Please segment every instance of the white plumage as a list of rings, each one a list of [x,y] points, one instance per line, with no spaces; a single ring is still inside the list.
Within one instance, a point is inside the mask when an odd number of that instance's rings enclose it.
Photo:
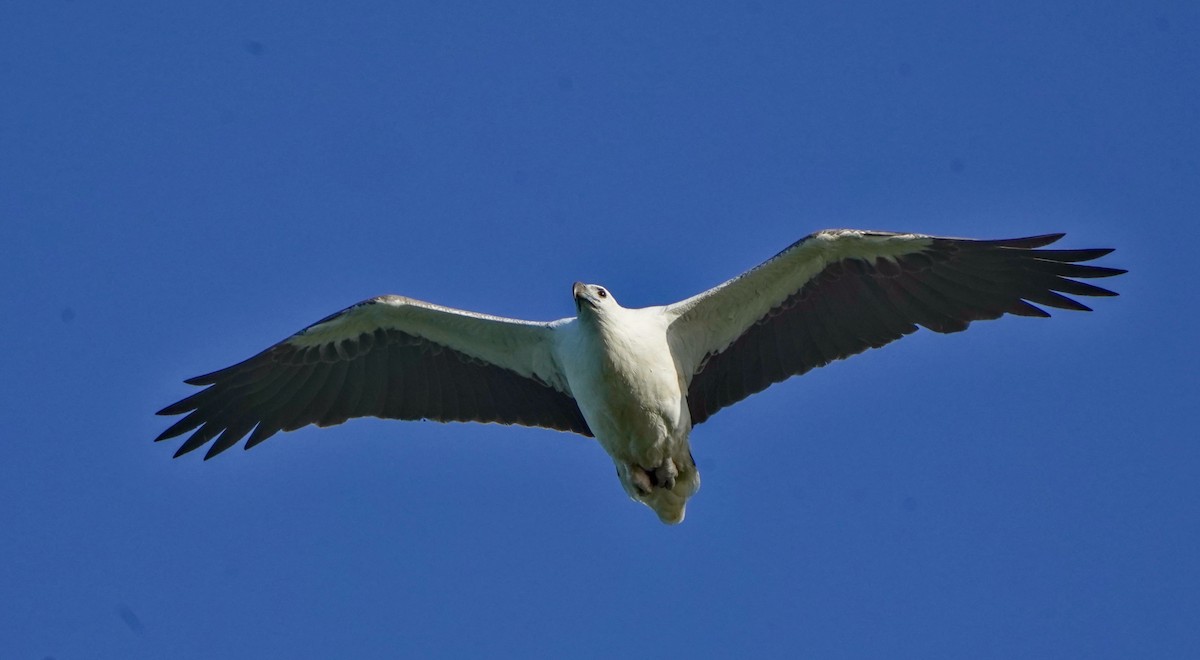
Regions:
[[[971,321],[1012,315],[1049,316],[1035,304],[1074,310],[1089,309],[1065,295],[1112,296],[1112,292],[1077,280],[1121,274],[1124,270],[1080,264],[1112,250],[1040,250],[1062,234],[993,241],[830,229],[804,238],[758,267],[705,292],[671,305],[627,310],[602,286],[578,283],[572,287],[578,316],[544,324],[461,311],[393,295],[364,301],[316,323],[242,363],[186,381],[206,388],[159,412],[166,415],[187,414],[157,438],[161,440],[194,431],[175,456],[212,442],[206,459],[226,450],[248,434],[247,449],[276,433],[314,424],[327,427],[360,416],[525,424],[594,436],[616,464],[619,479],[630,497],[651,507],[665,523],[679,523],[700,482],[688,441],[692,428],[720,409],[785,378],[889,342],[923,326],[942,333],[964,330]]]

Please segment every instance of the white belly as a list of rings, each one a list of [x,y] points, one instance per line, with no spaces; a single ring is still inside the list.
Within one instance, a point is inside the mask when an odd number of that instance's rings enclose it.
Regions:
[[[621,484],[631,498],[652,508],[663,522],[674,524],[683,520],[687,500],[698,491],[700,480],[688,444],[691,422],[684,388],[667,340],[667,319],[660,308],[626,309],[613,305],[605,309],[604,318],[562,327],[557,357],[572,393],[594,436],[613,460]]]
[[[666,457],[688,452],[686,443],[690,427],[690,419],[685,398],[665,334],[639,328],[640,332],[617,336],[584,335],[580,340],[587,344],[582,354],[604,357],[579,362],[567,371],[569,383],[584,416],[597,440],[614,459],[648,467],[662,464]]]

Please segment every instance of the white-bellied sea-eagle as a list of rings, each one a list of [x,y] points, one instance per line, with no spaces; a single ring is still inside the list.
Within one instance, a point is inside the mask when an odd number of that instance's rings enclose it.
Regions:
[[[858,230],[825,230],[802,239],[754,269],[695,296],[663,307],[623,308],[603,286],[576,282],[572,289],[577,316],[550,322],[531,322],[448,308],[399,296],[383,296],[361,302],[319,321],[239,364],[185,381],[205,388],[159,412],[163,415],[184,415],[156,439],[163,440],[191,432],[175,456],[209,445],[205,459],[223,452],[247,435],[246,450],[277,433],[309,425],[330,426],[363,416],[410,420],[469,421],[538,426],[595,437],[614,462],[620,482],[630,497],[651,507],[663,522],[679,523],[700,482],[689,444],[690,431],[718,411],[787,378],[896,340],[923,327],[942,333],[962,331],[972,322],[1005,315],[1050,316],[1039,306],[1089,311],[1070,296],[1111,296],[1115,293],[1079,280],[1119,275],[1125,270],[1084,264],[1110,253],[1110,249],[1043,250],[1063,234],[999,240],[977,240]]]

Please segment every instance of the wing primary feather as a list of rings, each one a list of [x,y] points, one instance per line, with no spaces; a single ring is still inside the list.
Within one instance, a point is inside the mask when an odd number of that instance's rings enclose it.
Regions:
[[[265,350],[247,359],[230,366],[205,374],[187,379],[183,382],[187,384],[196,386],[211,385],[232,376],[237,376],[251,373],[271,361],[267,358],[274,347]]]
[[[199,409],[212,400],[221,390],[210,386],[194,393],[177,402],[163,408],[156,413],[157,415],[170,416],[182,414],[190,411]]]
[[[252,415],[260,418],[270,409],[274,403],[287,401],[283,393],[294,391],[293,384],[305,376],[305,367],[280,364],[277,368],[276,375],[267,383],[242,397],[243,403],[243,409]]]
[[[1129,272],[1125,269],[1113,268],[1080,263],[1074,263],[1043,259],[1030,259],[1024,263],[1024,269],[1050,272],[1058,276],[1076,278],[1101,278],[1117,276]]]
[[[293,375],[272,397],[270,401],[266,403],[258,416],[260,420],[246,444],[246,450],[258,444],[282,430],[285,424],[296,413],[293,409],[298,405],[297,396],[315,376],[317,369],[310,366],[291,367]],[[299,402],[302,410],[304,402]]]
[[[216,438],[204,456],[204,460],[208,460],[233,446],[248,432],[255,426],[255,422],[252,420],[248,421],[240,421],[233,425],[227,426]]]
[[[321,391],[325,383],[328,379],[331,365],[326,362],[321,362],[309,367],[308,377],[292,396],[282,402],[286,406],[281,412],[281,429],[285,431],[295,430],[310,423],[307,413],[311,407],[313,401]]]
[[[257,422],[243,449],[249,449],[282,430],[277,419],[282,416],[284,410],[290,403],[291,397],[307,380],[311,374],[305,366],[280,366],[287,371],[288,377],[282,380],[269,391],[264,391],[261,396],[261,403],[255,407],[255,414],[248,416],[248,421],[256,418]]]
[[[257,417],[264,420],[274,416],[278,416],[294,405],[297,395],[313,377],[318,368],[313,366],[303,365],[291,365],[281,367],[285,376],[274,386],[269,390],[264,390],[260,395],[261,401],[256,407]]]
[[[1063,277],[1060,277],[1058,281],[1051,289],[1066,294],[1097,297],[1112,297],[1118,295],[1110,290],[1084,282],[1081,282]]]
[[[1025,299],[1055,307],[1080,311],[1091,311],[1076,301],[1052,293],[1058,291],[1080,295],[1115,295],[1114,293],[1100,287],[1062,277],[1043,270],[1024,270],[1014,267],[993,271],[989,288],[999,288],[1008,296]]]
[[[969,246],[1013,248],[1028,249],[1040,248],[1053,243],[1065,237],[1065,233],[1053,233],[1042,235],[1016,238],[987,240],[965,239],[937,239],[938,242],[949,241],[960,245],[965,244]]]
[[[1014,309],[1019,311],[1012,311],[1012,313],[1029,317],[1046,318],[1050,318],[1051,314],[1040,308],[1024,300],[1018,300],[1014,302]]]
[[[1035,253],[1040,259],[1074,263],[1094,260],[1114,252],[1114,248],[1095,248],[1093,249],[1063,250],[1037,250]]]
[[[1038,304],[1056,308],[1078,311],[1092,311],[1091,308],[1070,298],[1050,290],[1035,290],[1021,296],[1022,298]]]
[[[277,365],[277,371],[268,378],[242,391],[225,393],[225,399],[221,411],[209,413],[211,419],[220,421],[226,428],[217,439],[213,446],[222,445],[217,450],[210,449],[204,460],[206,460],[224,451],[258,424],[271,402],[295,377],[295,368]]]
[[[978,262],[961,262],[947,261],[940,270],[940,276],[946,279],[961,283],[972,290],[1009,300],[1019,297],[1020,289],[1027,286],[1032,274],[1015,272],[1011,267],[992,271],[981,268]]]
[[[925,319],[917,322],[931,330],[942,333],[948,333],[960,331],[966,329],[966,323],[954,316],[952,312],[946,311],[944,303],[933,302],[926,287],[910,275],[889,280],[903,291],[902,298],[893,299],[893,302],[898,302],[902,299],[907,303],[911,303],[911,308],[920,310],[919,316]]]
[[[264,441],[277,433],[280,429],[279,427],[270,423],[265,419],[258,423],[244,444],[244,450],[248,450]]]
[[[229,378],[213,384],[185,398],[158,411],[158,415],[176,415],[195,409],[199,409],[209,406],[213,401],[234,391],[251,392],[264,387],[274,379],[275,362],[272,355],[265,351],[258,356],[259,362],[246,361],[239,364],[246,365],[246,371],[239,373],[229,372]]]
[[[184,443],[175,454],[175,458],[185,454],[205,444],[227,428],[232,422],[236,421],[238,410],[236,398],[229,398],[223,402],[220,408],[202,411],[204,422]]]
[[[202,446],[223,430],[223,425],[209,421],[201,426],[178,448],[173,457],[177,458],[190,452]]]
[[[205,419],[203,414],[200,410],[196,410],[177,421],[161,433],[155,438],[155,442],[157,442],[173,438],[188,432],[204,423]]]
[[[1022,300],[1036,294],[1037,291],[1058,288],[1064,280],[1046,273],[1023,272],[1010,269],[990,273],[990,277],[974,271],[967,270],[968,266],[960,264],[946,266],[948,270],[953,272],[955,278],[972,278],[972,286],[981,291],[986,291],[999,296],[1006,300],[1005,311],[1017,315],[1046,318],[1050,316],[1047,312]]]
[[[925,286],[957,306],[961,316],[970,321],[997,318],[1003,314],[1011,301],[1011,297],[1000,296],[983,289],[971,288],[958,281],[946,277],[936,270],[924,273],[923,278]]]

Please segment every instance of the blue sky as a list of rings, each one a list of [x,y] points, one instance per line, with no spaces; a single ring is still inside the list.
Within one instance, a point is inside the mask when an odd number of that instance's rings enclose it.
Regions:
[[[0,488],[0,656],[16,658],[396,657],[410,655],[941,657],[1180,657],[1200,655],[1200,513],[1197,502],[1195,245],[1200,217],[1200,8],[1193,2],[651,3],[100,3],[82,1],[6,3],[0,14],[0,299],[4,302]],[[988,322],[952,337],[925,333],[773,387],[697,426],[692,441],[704,481],[683,525],[669,528],[624,496],[607,457],[590,440],[531,428],[364,420],[277,436],[252,451],[171,460],[178,443],[151,443],[167,422],[152,412],[190,392],[181,379],[229,365],[346,304],[391,292],[462,308],[543,321],[572,315],[571,281],[602,282],[628,307],[673,302],[742,272],[812,230],[857,227],[992,238],[1067,231],[1066,247],[1117,247],[1101,264],[1131,269],[1092,313]]]

